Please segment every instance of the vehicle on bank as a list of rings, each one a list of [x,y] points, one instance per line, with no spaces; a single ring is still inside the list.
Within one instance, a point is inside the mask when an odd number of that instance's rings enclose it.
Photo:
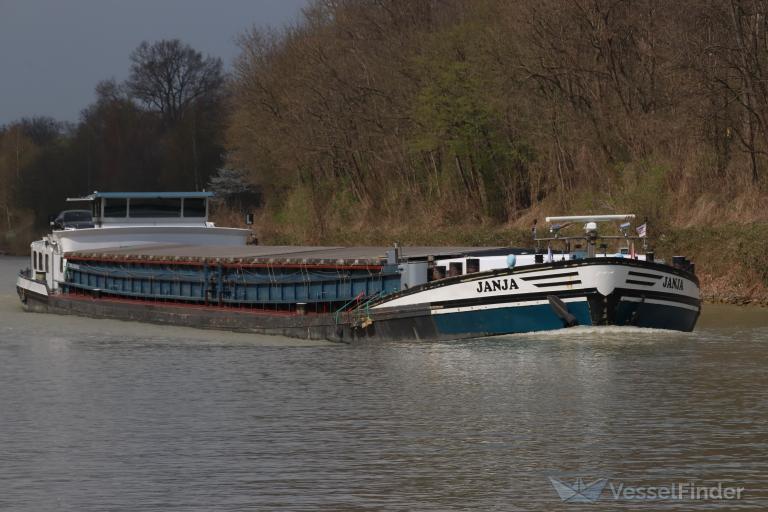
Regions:
[[[91,228],[95,227],[91,211],[87,210],[64,210],[50,222],[53,230],[76,229]]]
[[[693,263],[682,257],[673,257],[670,263],[655,258],[647,246],[645,224],[633,230],[630,224],[635,215],[595,215],[546,218],[550,226],[546,237],[534,237],[536,248],[480,247],[335,247],[260,246],[247,244],[253,234],[247,229],[217,227],[208,220],[210,193],[96,193],[72,200],[90,202],[92,227],[75,227],[57,223],[50,234],[31,244],[31,265],[17,277],[17,292],[27,310],[124,319],[348,342],[368,340],[445,340],[567,328],[578,325],[620,325],[692,331],[700,312],[700,293]],[[578,233],[563,235],[568,228],[580,227]]]

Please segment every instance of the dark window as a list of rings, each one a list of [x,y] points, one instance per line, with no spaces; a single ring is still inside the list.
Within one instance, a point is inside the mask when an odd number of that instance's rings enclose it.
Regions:
[[[126,207],[127,203],[126,199],[105,199],[104,216],[107,217],[126,217]]]
[[[33,251],[32,259],[33,261],[33,270],[37,270],[37,252],[35,251]]]
[[[201,198],[186,198],[184,201],[184,217],[197,217],[197,218],[206,216],[206,200]]]
[[[49,255],[47,254],[45,254],[45,272],[47,273],[49,270]]]
[[[101,199],[97,199],[93,201],[92,206],[92,215],[94,218],[101,217]]]
[[[92,218],[91,212],[83,210],[81,211],[68,211],[63,213],[64,221],[67,222],[76,222],[80,221],[91,222]]]
[[[64,258],[60,258],[59,263],[60,261],[60,273],[63,274],[64,272]]]
[[[181,217],[181,199],[171,198],[162,199],[158,198],[132,198],[130,204],[130,212],[129,216],[133,218]]]

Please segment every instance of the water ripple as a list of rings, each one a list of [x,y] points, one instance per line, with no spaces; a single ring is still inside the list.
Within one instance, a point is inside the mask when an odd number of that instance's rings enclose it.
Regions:
[[[761,325],[704,325],[693,334],[627,329],[578,329],[467,341],[429,344],[407,343],[354,346],[285,343],[275,339],[81,319],[22,314],[8,295],[0,298],[0,509],[27,511],[239,510],[428,510],[656,510],[660,503],[613,501],[606,489],[601,501],[585,508],[561,503],[547,475],[562,475],[564,480],[607,478],[626,485],[664,485],[672,482],[727,483],[747,488],[745,501],[666,502],[662,510],[763,509],[768,507],[768,375],[768,320]]]

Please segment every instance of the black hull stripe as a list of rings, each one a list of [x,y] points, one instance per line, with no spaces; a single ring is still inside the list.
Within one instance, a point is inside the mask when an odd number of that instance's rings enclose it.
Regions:
[[[545,291],[521,294],[513,294],[467,299],[462,299],[433,302],[429,306],[447,308],[497,304],[508,302],[523,302],[543,300],[547,300],[548,296],[554,295],[560,298],[565,298],[599,296],[596,288],[588,288],[588,289],[556,291],[547,292]],[[612,295],[618,298],[624,296],[663,300],[671,302],[677,302],[694,306],[699,308],[702,300],[685,296],[669,293],[650,291],[616,288]]]
[[[627,284],[631,284],[648,286],[652,286],[656,284],[655,282],[642,281],[630,279],[627,279],[626,282]]]
[[[522,280],[527,281],[555,278],[578,276],[578,272],[568,272],[562,273],[552,274],[537,276],[521,277]]]
[[[548,296],[554,295],[560,298],[586,297],[597,292],[596,288],[562,291],[538,292],[519,294],[512,294],[465,299],[449,300],[430,303],[432,307],[464,307],[495,304],[509,302],[524,302],[542,300],[547,300]]]
[[[571,281],[563,281],[547,283],[532,283],[537,287],[541,288],[545,287],[564,286],[570,285],[581,284],[581,280],[573,280]]]
[[[629,270],[628,275],[640,277],[650,278],[655,279],[661,279],[662,276],[653,274],[638,272],[634,271],[630,271]]]
[[[702,300],[683,295],[654,291],[638,290],[622,288],[616,288],[613,293],[619,297],[626,296],[662,300],[682,303],[698,307],[701,305],[701,301]]]

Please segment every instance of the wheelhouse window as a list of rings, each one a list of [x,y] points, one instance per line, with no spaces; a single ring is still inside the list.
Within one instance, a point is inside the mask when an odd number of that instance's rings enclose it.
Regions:
[[[202,218],[206,216],[206,200],[202,198],[184,198],[184,217]]]
[[[92,217],[91,213],[86,210],[76,210],[74,211],[68,211],[63,214],[63,220],[67,222],[92,222]]]
[[[134,218],[156,218],[181,217],[181,198],[132,198],[130,202],[129,213],[129,217]]]
[[[116,199],[104,199],[105,203],[104,208],[104,217],[126,217],[127,207],[127,200],[123,198]]]

